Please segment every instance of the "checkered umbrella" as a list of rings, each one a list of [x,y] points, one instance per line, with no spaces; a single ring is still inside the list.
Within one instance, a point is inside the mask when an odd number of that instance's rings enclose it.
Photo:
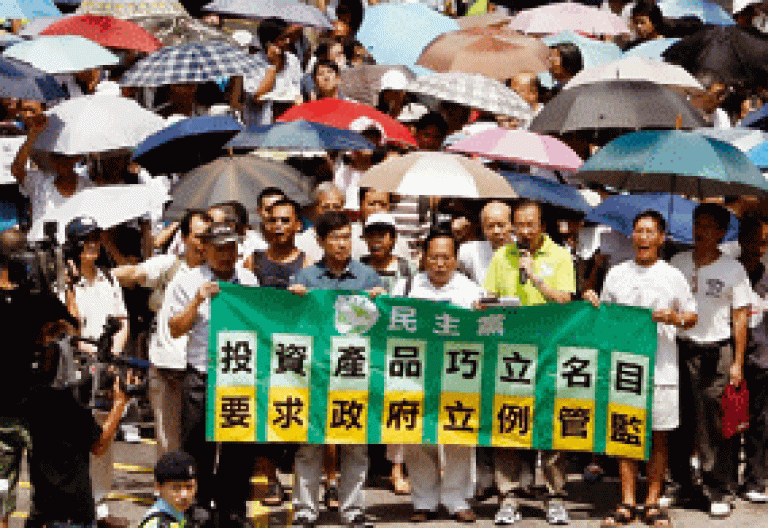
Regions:
[[[406,91],[419,94],[432,96],[437,99],[461,104],[476,109],[524,120],[529,120],[533,114],[529,105],[515,92],[505,86],[500,82],[483,76],[456,72],[434,74],[420,77],[406,86]]]
[[[106,16],[112,16],[116,18],[131,19],[139,17],[156,16],[189,16],[189,14],[177,0],[154,0],[148,1],[126,0],[84,0],[77,9],[75,13],[79,15],[86,14],[90,14]]]
[[[163,48],[142,59],[123,76],[121,84],[127,86],[156,86],[187,83],[200,83],[214,80],[223,77],[231,77],[254,74],[265,65],[235,46],[222,42],[213,41],[206,43],[196,43]]]
[[[165,46],[177,46],[194,43],[214,41],[220,41],[237,44],[231,37],[231,33],[226,33],[190,16],[174,17],[155,16],[133,19],[132,21],[149,32]]]

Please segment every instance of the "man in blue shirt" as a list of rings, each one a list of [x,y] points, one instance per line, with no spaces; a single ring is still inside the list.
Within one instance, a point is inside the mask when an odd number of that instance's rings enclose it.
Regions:
[[[299,271],[292,279],[288,290],[302,296],[312,289],[349,290],[366,290],[372,298],[385,292],[380,277],[375,270],[351,258],[352,239],[349,219],[342,212],[330,211],[320,216],[316,225],[318,241],[323,250],[323,258],[315,264]],[[340,464],[339,509],[343,519],[350,528],[366,528],[372,525],[364,514],[364,494],[363,490],[368,468],[367,445],[339,445]],[[295,487],[293,497],[295,515],[292,525],[312,528],[318,517],[319,489],[322,470],[323,445],[302,444],[297,452],[295,462]]]

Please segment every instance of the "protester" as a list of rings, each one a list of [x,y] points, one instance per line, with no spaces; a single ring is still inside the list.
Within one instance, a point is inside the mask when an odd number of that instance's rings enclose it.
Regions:
[[[480,214],[480,221],[484,240],[466,242],[459,247],[458,256],[458,268],[477,284],[484,284],[488,267],[496,251],[510,243],[512,238],[511,208],[503,202],[491,201],[482,208]]]
[[[315,90],[312,94],[312,99],[315,100],[330,98],[339,99],[340,74],[339,67],[336,63],[329,60],[318,60],[314,67],[312,74]]]
[[[315,221],[326,212],[331,211],[339,211],[343,209],[345,201],[344,194],[336,185],[331,182],[322,182],[314,190],[312,194],[312,214],[310,218]],[[319,242],[315,228],[312,225],[296,236],[296,245],[301,251],[305,253],[308,263],[312,264],[317,262],[322,258],[323,250]]]
[[[359,192],[360,210],[361,221],[351,223],[352,237],[352,256],[359,259],[368,254],[368,247],[364,235],[364,228],[365,223],[370,216],[377,213],[389,213],[392,207],[392,197],[390,193],[385,192],[381,192],[371,188],[361,188]],[[398,257],[408,260],[409,254],[407,246],[402,239],[396,238],[393,250],[393,254]]]
[[[145,514],[139,526],[141,528],[183,528],[186,524],[185,514],[193,505],[197,489],[197,469],[194,461],[191,456],[183,452],[173,451],[165,454],[160,457],[154,468],[155,484],[155,490],[158,498]]]

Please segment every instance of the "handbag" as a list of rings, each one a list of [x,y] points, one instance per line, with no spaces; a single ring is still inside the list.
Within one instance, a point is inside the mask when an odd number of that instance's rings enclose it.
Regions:
[[[749,393],[746,382],[743,378],[738,384],[731,384],[727,385],[721,398],[722,416],[722,429],[723,437],[727,439],[738,433],[746,431],[749,426]]]

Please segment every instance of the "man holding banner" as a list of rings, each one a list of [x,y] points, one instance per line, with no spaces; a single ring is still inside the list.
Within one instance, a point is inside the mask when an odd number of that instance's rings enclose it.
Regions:
[[[697,322],[696,305],[691,289],[682,273],[659,257],[665,239],[666,223],[662,215],[656,211],[650,210],[639,214],[633,221],[633,243],[635,251],[635,261],[627,261],[611,268],[606,278],[600,300],[593,290],[586,291],[583,297],[597,307],[600,301],[653,309],[653,319],[657,324],[658,339],[654,379],[654,403],[653,407],[651,456],[648,472],[649,482],[643,517],[647,525],[655,527],[671,526],[668,513],[659,507],[667,466],[667,432],[679,427],[679,377],[678,354],[675,338],[677,328],[686,329],[693,327]],[[601,524],[606,527],[628,524],[636,517],[636,501],[637,460],[622,457],[619,461],[622,502]]]
[[[518,243],[506,245],[495,253],[488,270],[484,287],[489,293],[497,297],[517,297],[522,305],[534,305],[554,302],[563,304],[570,301],[576,290],[573,260],[568,250],[556,244],[544,232],[541,207],[536,202],[523,201],[515,209],[513,215],[513,231],[517,237]],[[495,518],[496,525],[512,525],[521,518],[513,491],[531,487],[534,481],[537,452],[533,450],[517,450],[497,447],[494,456],[496,479],[500,494],[500,507]],[[549,492],[546,508],[547,521],[551,524],[568,524],[570,520],[562,500],[565,483],[565,457],[558,451],[542,452],[543,464]]]

